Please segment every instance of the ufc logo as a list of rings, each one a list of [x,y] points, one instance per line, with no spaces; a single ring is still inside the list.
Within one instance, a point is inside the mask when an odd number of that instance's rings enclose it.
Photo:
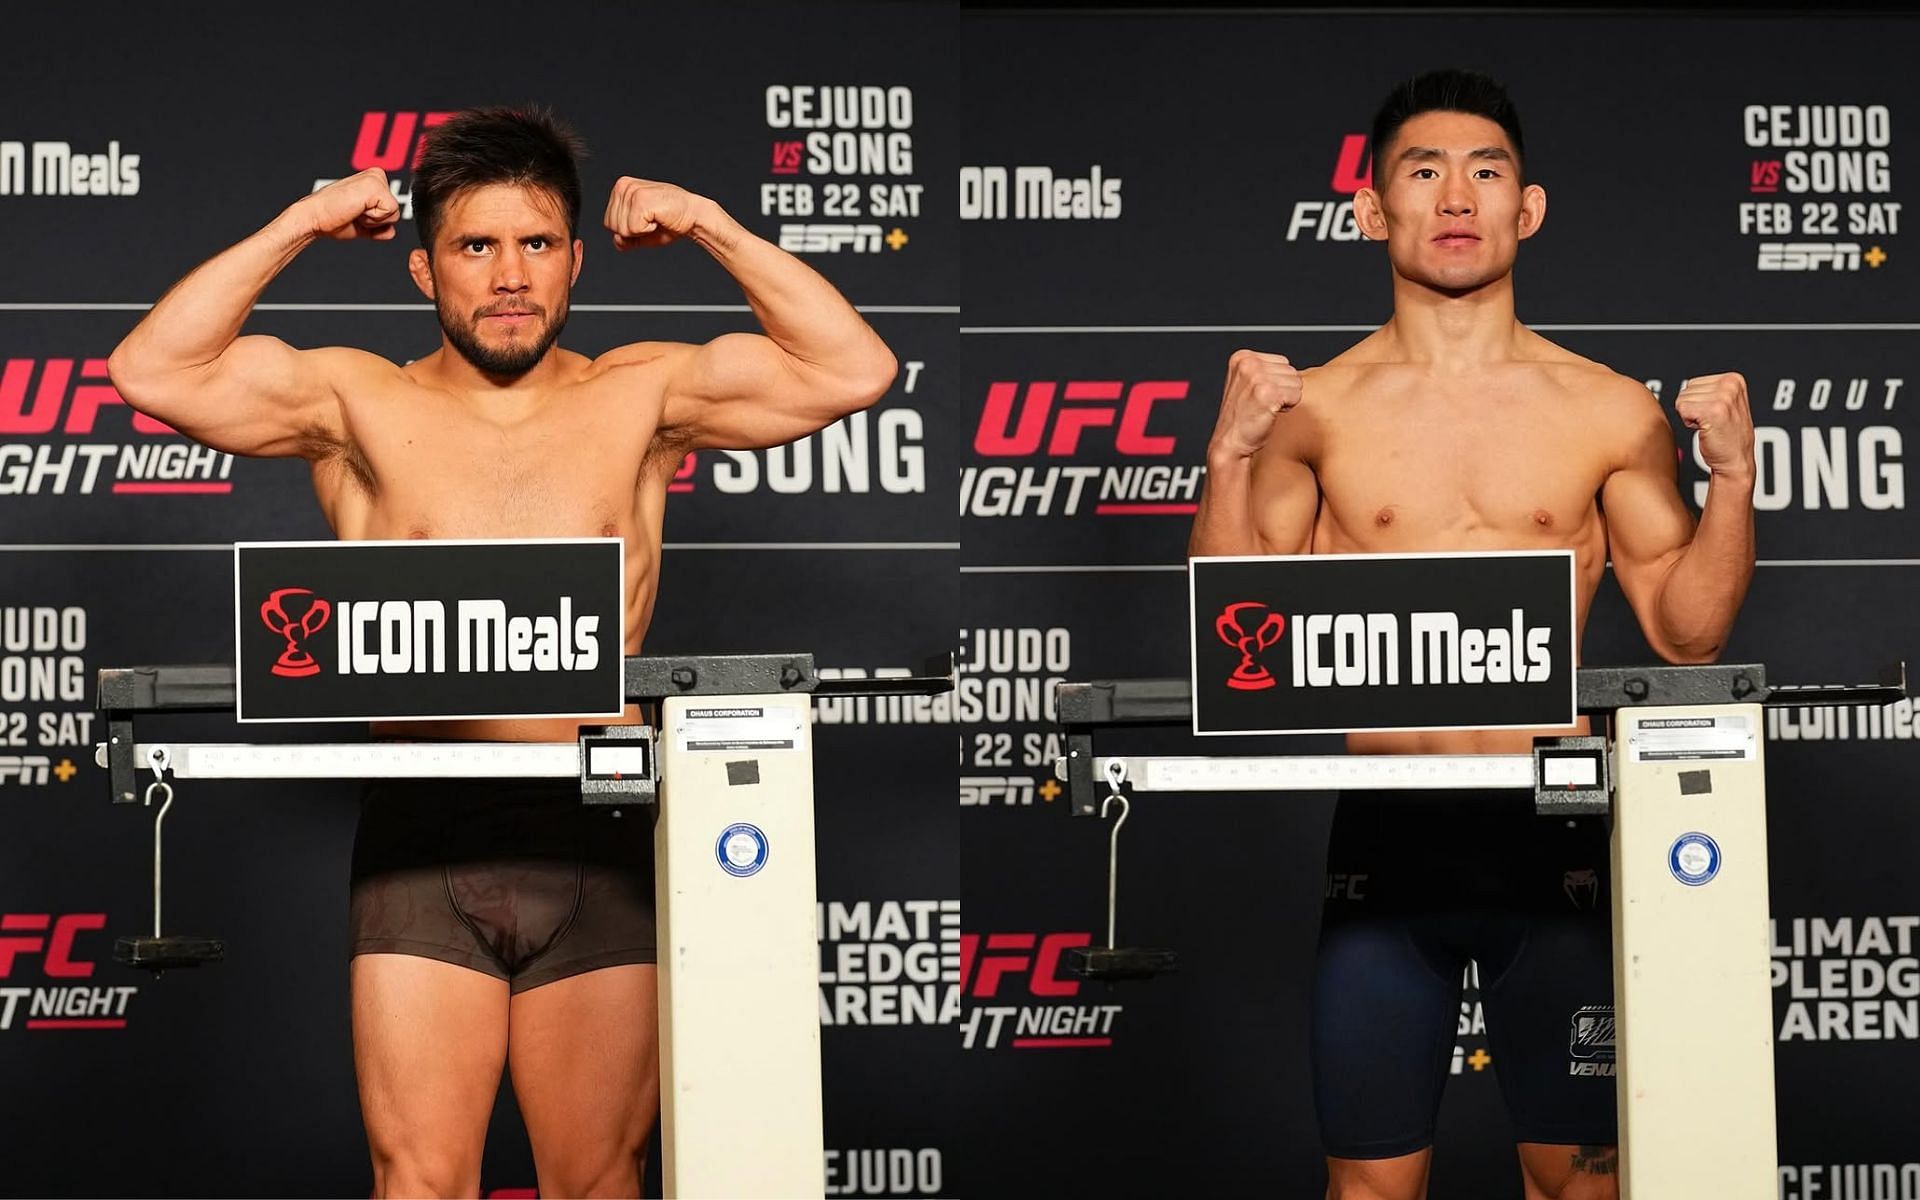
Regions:
[[[1079,980],[1060,980],[1057,976],[1060,957],[1065,950],[1091,944],[1091,933],[1052,933],[1039,937],[1033,933],[1002,933],[986,935],[984,952],[980,948],[981,936],[976,934],[962,934],[960,941],[960,977],[964,989],[968,980],[972,980],[970,996],[989,999],[997,997],[1002,981],[1007,975],[1026,973],[1030,994],[1040,997],[1070,997],[1078,994]],[[1039,952],[1034,952],[1037,939]]]
[[[104,913],[67,914],[51,920],[52,930],[50,938],[43,936],[50,926],[50,913],[28,914],[9,913],[0,916],[0,979],[11,976],[17,955],[44,953],[44,973],[51,978],[84,978],[93,975],[95,964],[91,962],[76,962],[71,958],[75,936],[81,931],[102,929],[107,921]]]
[[[1782,171],[1782,163],[1778,160],[1765,161],[1755,160],[1750,164],[1750,191],[1760,193],[1778,192]]]
[[[1371,876],[1366,873],[1347,874],[1343,873],[1329,873],[1325,899],[1340,899],[1357,901],[1366,899],[1365,885]]]
[[[1835,270],[1858,270],[1862,250],[1857,243],[1760,243],[1756,269],[1783,271],[1816,271],[1828,265]]]
[[[776,174],[796,174],[800,172],[804,142],[796,140],[791,141],[777,141],[772,144],[771,173]]]
[[[1035,788],[1033,779],[1029,777],[974,776],[960,778],[960,805],[965,806],[987,806],[999,802],[1009,806],[1032,805]]]
[[[65,410],[64,434],[92,434],[100,408],[125,404],[108,379],[106,359],[80,359],[80,380],[100,380],[73,385],[75,359],[54,358],[45,360],[8,359],[0,373],[0,435],[39,435],[53,431]],[[169,434],[175,431],[163,423],[136,411],[132,418],[133,430],[145,434]],[[37,362],[40,366],[37,386],[32,383]]]
[[[1347,134],[1343,138],[1331,181],[1331,189],[1337,194],[1350,195],[1363,188],[1371,187],[1371,160],[1367,145],[1367,136],[1363,134]]]
[[[21,784],[44,785],[47,781],[51,759],[42,755],[15,756],[11,755],[0,755],[0,784],[4,784],[9,777],[16,777]]]
[[[444,122],[456,114],[449,112],[396,112],[390,113],[375,111],[364,113],[352,155],[352,170],[359,171],[375,167],[391,172],[405,166],[417,166],[424,147],[424,131]]]
[[[975,451],[982,456],[1028,456],[1037,452],[1044,441],[1048,456],[1069,456],[1076,453],[1084,430],[1117,426],[1114,443],[1120,454],[1132,456],[1164,456],[1172,454],[1176,440],[1173,436],[1152,436],[1147,431],[1154,403],[1187,398],[1188,381],[1146,381],[1133,384],[1122,403],[1123,385],[1120,381],[1068,381],[1062,389],[1050,381],[1029,383],[1022,390],[1019,384],[1008,382],[991,383],[975,441]]]

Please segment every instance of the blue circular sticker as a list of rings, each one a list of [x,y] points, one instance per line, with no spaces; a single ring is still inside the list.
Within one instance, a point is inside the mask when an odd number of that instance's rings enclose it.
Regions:
[[[716,858],[721,868],[731,875],[741,878],[752,876],[763,868],[768,858],[769,844],[765,834],[757,827],[748,823],[734,823],[723,830],[716,842]]]
[[[1688,832],[1676,839],[1669,851],[1669,869],[1676,879],[1687,886],[1701,886],[1711,881],[1717,874],[1721,865],[1721,851],[1712,837],[1700,832]]]

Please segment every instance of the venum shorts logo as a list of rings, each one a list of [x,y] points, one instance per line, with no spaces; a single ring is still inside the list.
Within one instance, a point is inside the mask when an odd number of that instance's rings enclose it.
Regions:
[[[1286,621],[1282,614],[1268,611],[1265,604],[1255,601],[1230,603],[1215,620],[1215,631],[1224,643],[1240,652],[1242,658],[1228,679],[1227,686],[1239,690],[1259,690],[1274,687],[1277,682],[1268,669],[1254,660],[1258,653],[1276,644],[1284,632]],[[1243,622],[1254,622],[1251,633]],[[1263,620],[1256,612],[1267,612]]]
[[[1616,1020],[1613,1005],[1579,1007],[1572,1015],[1570,1025],[1569,1052],[1569,1076],[1613,1077],[1616,1072]]]
[[[1563,890],[1574,907],[1582,911],[1592,911],[1597,906],[1598,876],[1595,868],[1566,871],[1563,878]]]

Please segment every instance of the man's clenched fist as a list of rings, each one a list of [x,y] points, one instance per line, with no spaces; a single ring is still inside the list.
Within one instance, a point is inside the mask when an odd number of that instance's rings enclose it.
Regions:
[[[1298,405],[1302,398],[1302,377],[1285,356],[1242,349],[1229,358],[1226,386],[1217,423],[1209,445],[1210,454],[1247,459],[1259,451],[1271,435],[1274,419]]]

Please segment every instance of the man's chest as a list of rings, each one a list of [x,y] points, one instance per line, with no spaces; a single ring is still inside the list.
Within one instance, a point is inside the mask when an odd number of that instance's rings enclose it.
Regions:
[[[632,509],[653,430],[640,421],[620,422],[576,405],[558,406],[509,424],[483,420],[449,406],[416,405],[353,422],[353,452],[360,460],[353,484],[364,489],[382,525],[407,527],[398,536],[549,536],[611,532],[602,526],[622,523]]]
[[[1608,431],[1596,428],[1578,407],[1511,394],[1471,398],[1410,396],[1352,403],[1327,419],[1316,469],[1328,514],[1353,537],[1409,544],[1453,537],[1483,535],[1506,541],[1564,543],[1594,521],[1596,493],[1607,476]]]

